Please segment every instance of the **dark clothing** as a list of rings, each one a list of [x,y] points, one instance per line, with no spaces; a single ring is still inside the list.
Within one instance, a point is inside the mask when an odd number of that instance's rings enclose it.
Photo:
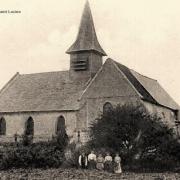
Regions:
[[[113,167],[112,169],[113,164],[112,166],[112,161],[105,161],[104,166],[104,170],[108,172],[113,172]]]
[[[96,168],[96,161],[92,160],[89,160],[88,164],[88,168],[91,170]]]
[[[87,166],[87,156],[83,155],[80,155],[79,158],[79,166],[83,169],[85,169]]]

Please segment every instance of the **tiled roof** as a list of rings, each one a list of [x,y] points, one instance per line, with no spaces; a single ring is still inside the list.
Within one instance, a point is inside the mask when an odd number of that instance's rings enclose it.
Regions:
[[[80,109],[78,100],[87,86],[87,80],[76,82],[78,81],[71,81],[69,78],[69,71],[60,71],[58,72],[39,73],[35,74],[17,75],[13,78],[11,80],[0,93],[0,112],[15,112],[54,111],[70,111]],[[170,108],[175,110],[180,108],[179,106],[167,93],[159,84],[157,81],[144,76],[136,72],[117,62],[113,61],[117,66],[118,68],[127,78],[144,100]]]
[[[70,54],[76,52],[82,51],[86,51],[93,50],[99,53],[103,56],[106,56],[106,54],[105,52],[100,45],[98,41],[94,25],[93,19],[90,8],[88,1],[87,2],[85,6],[83,14],[81,19],[81,23],[79,28],[79,32],[76,40],[74,44],[68,49],[66,53]]]
[[[76,82],[71,82],[69,79],[69,71],[62,71],[60,72],[39,73],[37,74],[17,75],[12,81],[7,88],[2,91],[0,95],[0,112],[18,112],[35,111],[39,111],[72,110],[77,110],[79,107],[78,99],[81,92],[84,88],[84,83]]]
[[[160,104],[173,109],[178,109],[180,108],[179,106],[173,99],[163,88],[158,82],[158,81],[147,77],[140,74],[132,70],[131,71],[131,72],[143,86],[143,87],[147,89],[151,96]]]
[[[140,74],[135,71],[130,69],[123,65],[114,61],[114,62],[118,67],[121,72],[125,75],[130,82],[135,88],[143,98],[144,100],[157,104],[170,108],[175,110],[179,109],[179,106],[170,96],[161,86],[158,82],[158,81],[147,77]]]

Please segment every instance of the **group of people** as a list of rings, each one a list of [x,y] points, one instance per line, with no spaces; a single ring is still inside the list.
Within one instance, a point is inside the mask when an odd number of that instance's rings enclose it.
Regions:
[[[121,172],[122,174],[121,163],[121,158],[117,152],[113,160],[112,155],[111,157],[110,153],[106,153],[106,155],[104,158],[103,156],[100,152],[97,157],[95,153],[94,152],[94,151],[90,151],[92,152],[87,156],[83,151],[79,157],[79,162],[78,160],[79,165],[82,169],[86,169],[87,168],[91,170],[94,169],[100,170],[104,170],[108,172],[112,172],[120,174]]]

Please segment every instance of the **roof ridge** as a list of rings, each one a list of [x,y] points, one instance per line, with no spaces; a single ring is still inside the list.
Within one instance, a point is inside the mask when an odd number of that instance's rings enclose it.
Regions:
[[[151,80],[158,81],[158,80],[150,77],[142,74],[133,69],[130,69],[129,67],[129,69],[142,76],[146,78]]]
[[[8,82],[4,85],[2,89],[0,89],[0,97],[3,93],[3,91],[4,93],[6,89],[11,85],[12,85],[12,84],[16,79],[18,76],[21,76],[18,71]]]
[[[139,92],[136,88],[128,78],[124,72],[118,67],[118,64],[121,65],[123,64],[117,62],[114,60],[110,58],[107,59],[111,61],[112,61],[113,64],[117,69],[124,77],[126,80],[127,82],[128,80],[128,82],[138,95],[141,99],[142,98],[142,94],[140,93]]]
[[[34,75],[41,74],[54,73],[58,73],[63,72],[61,73],[69,72],[69,70],[64,70],[62,71],[55,71],[41,72],[33,73],[21,74],[22,76],[29,75]]]
[[[140,75],[151,80],[157,81],[157,80],[148,76],[142,74],[133,69],[129,68],[125,65],[110,58],[107,59],[109,59],[113,61],[114,61],[114,62],[126,67],[127,68],[131,71],[131,70]]]
[[[135,76],[131,71],[131,69],[130,69],[126,66],[113,60],[112,60],[118,67],[120,70],[127,78],[132,85],[139,93],[140,95],[141,93],[142,97],[146,99],[150,102],[156,103],[156,101],[152,95],[150,93],[144,86]],[[123,66],[123,70],[122,68]]]

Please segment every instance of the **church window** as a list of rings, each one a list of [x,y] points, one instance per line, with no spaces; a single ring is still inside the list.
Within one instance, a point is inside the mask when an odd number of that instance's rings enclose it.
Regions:
[[[108,102],[106,102],[103,107],[103,114],[104,114],[112,110],[113,108],[112,104]]]
[[[5,135],[6,133],[6,122],[4,118],[2,118],[4,117],[0,118],[0,135]]]
[[[34,135],[34,121],[32,117],[29,117],[27,121],[26,120],[26,124],[25,127],[26,125],[25,130],[25,134],[28,135]]]
[[[62,116],[60,116],[57,121],[56,130],[56,134],[58,134],[63,131],[65,130],[65,118]]]

